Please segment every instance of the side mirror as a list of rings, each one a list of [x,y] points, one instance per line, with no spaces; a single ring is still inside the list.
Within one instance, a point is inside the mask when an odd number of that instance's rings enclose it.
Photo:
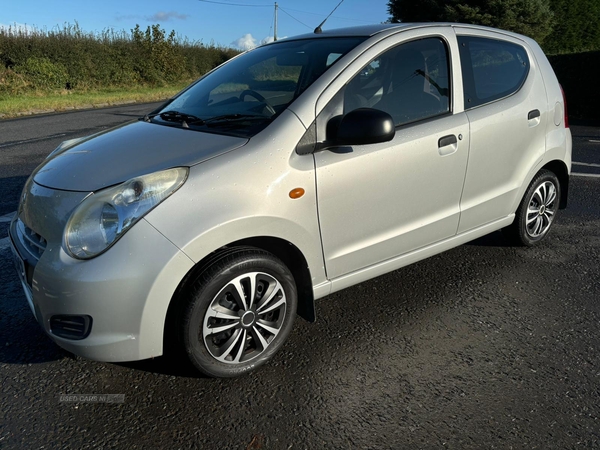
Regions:
[[[331,143],[334,145],[361,145],[387,142],[393,139],[395,135],[395,126],[392,117],[387,113],[378,109],[366,108],[358,108],[343,116],[337,127],[337,132]]]

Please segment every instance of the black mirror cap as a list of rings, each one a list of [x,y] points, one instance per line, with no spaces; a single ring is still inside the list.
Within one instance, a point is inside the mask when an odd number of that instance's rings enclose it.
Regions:
[[[348,113],[342,118],[337,131],[337,135],[335,141],[335,145],[361,145],[387,142],[393,139],[395,135],[395,127],[393,119],[388,113],[377,109],[369,108],[358,108]]]

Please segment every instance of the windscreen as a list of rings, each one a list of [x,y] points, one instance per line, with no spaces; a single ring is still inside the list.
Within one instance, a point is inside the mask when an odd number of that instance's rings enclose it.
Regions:
[[[263,129],[319,77],[341,57],[365,39],[363,36],[350,38],[321,38],[308,40],[284,41],[261,47],[239,56],[200,80],[151,117],[152,122],[164,125],[179,126],[197,130],[244,137],[250,137]]]

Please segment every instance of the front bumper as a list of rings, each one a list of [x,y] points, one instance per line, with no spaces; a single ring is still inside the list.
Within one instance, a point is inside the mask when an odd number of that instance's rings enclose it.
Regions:
[[[84,261],[73,259],[62,248],[60,239],[48,239],[40,255],[33,255],[31,242],[27,241],[19,227],[24,223],[24,229],[31,230],[24,221],[34,216],[36,212],[22,206],[18,215],[11,224],[10,237],[17,267],[27,300],[37,320],[46,332],[58,345],[75,354],[94,360],[115,362],[145,359],[161,355],[163,350],[163,335],[167,309],[179,282],[192,267],[194,263],[145,220],[141,220],[131,229],[107,252],[93,259]],[[59,337],[52,330],[52,320],[55,325],[57,316],[88,316],[92,318],[91,330],[85,338],[76,340]],[[45,234],[43,230],[36,229],[35,233]]]

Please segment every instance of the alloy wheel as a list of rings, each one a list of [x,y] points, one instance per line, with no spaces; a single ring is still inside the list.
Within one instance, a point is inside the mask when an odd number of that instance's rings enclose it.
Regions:
[[[284,289],[278,280],[271,275],[261,272],[249,272],[234,278],[221,289],[212,300],[205,314],[202,330],[202,339],[209,353],[220,362],[232,364],[246,363],[265,352],[282,329],[286,311],[287,301]]]
[[[557,204],[557,191],[555,185],[549,181],[545,181],[537,187],[532,196],[529,203],[526,215],[526,229],[529,236],[533,238],[537,238],[545,234],[550,227],[555,215]]]

